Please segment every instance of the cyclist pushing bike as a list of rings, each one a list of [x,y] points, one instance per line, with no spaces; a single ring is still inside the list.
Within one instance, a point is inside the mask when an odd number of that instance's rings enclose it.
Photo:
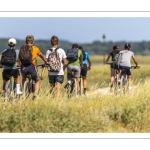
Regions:
[[[67,75],[68,83],[66,84],[70,84],[71,83],[72,71],[74,71],[74,76],[76,80],[77,86],[77,93],[79,94],[80,89],[79,82],[78,78],[80,77],[81,69],[83,66],[83,59],[82,52],[79,48],[78,44],[75,43],[73,44],[71,49],[67,50],[67,58],[68,62],[67,71]],[[67,85],[64,86],[67,87]]]
[[[118,74],[121,74],[122,70],[126,70],[126,72],[128,79],[127,77],[128,81],[128,90],[131,91],[131,61],[130,63],[131,59],[132,58],[136,66],[135,67],[135,68],[139,68],[141,66],[139,66],[137,61],[136,60],[134,53],[134,52],[131,51],[131,45],[128,43],[127,42],[124,46],[124,50],[122,50],[118,53],[122,55],[121,56],[119,67],[120,73]]]
[[[17,62],[19,50],[15,49],[17,43],[16,39],[12,38],[11,37],[8,41],[8,44],[9,48],[4,50],[3,49],[1,60],[1,64],[3,67],[2,77],[3,79],[3,91],[6,92],[6,88],[5,85],[8,80],[10,80],[11,77],[13,77],[15,81],[16,89],[16,94],[22,94],[22,92],[20,90],[20,75],[17,65],[18,65]]]
[[[32,79],[35,83],[34,85],[34,89],[35,89],[33,98],[36,98],[38,95],[39,90],[40,86],[40,78],[38,74],[38,72],[36,66],[36,57],[38,56],[47,64],[48,64],[47,60],[44,55],[43,55],[38,47],[34,45],[34,37],[33,35],[30,35],[26,36],[26,45],[22,45],[20,49],[19,54],[18,60],[20,67],[21,65],[22,82],[22,87],[24,87],[24,84],[26,80],[27,75],[30,74],[32,78]]]

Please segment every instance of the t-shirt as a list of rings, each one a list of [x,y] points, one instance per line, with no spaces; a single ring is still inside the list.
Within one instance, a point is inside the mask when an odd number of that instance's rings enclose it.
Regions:
[[[119,50],[114,50],[110,52],[110,53],[112,60],[113,62],[114,60],[114,58],[116,54],[120,52]]]
[[[12,69],[17,69],[17,62],[16,63],[14,66],[5,66],[4,64],[3,69],[3,70]],[[17,61],[19,52],[20,51],[16,49],[15,51],[16,53],[16,61]],[[5,51],[4,49],[2,53],[7,50],[6,48]]]
[[[83,60],[83,64],[89,65],[88,64],[88,59],[90,59],[90,55],[86,52],[85,53],[85,60]]]
[[[61,65],[61,68],[59,72],[52,72],[48,71],[48,74],[51,75],[64,75],[63,64],[62,62],[63,58],[66,58],[66,54],[64,50],[62,48],[58,48],[60,49],[57,49],[58,54],[59,53]],[[46,58],[48,58],[48,57],[51,52],[50,50],[47,50],[46,54]],[[51,49],[55,50],[55,49],[53,46]]]
[[[82,57],[82,51],[78,49],[78,59],[75,61],[69,61],[68,64],[70,66],[79,66],[80,68],[80,59],[79,59],[81,55]]]
[[[36,59],[37,55],[38,55],[42,54],[38,47],[36,46],[32,46],[32,61],[33,59],[32,63],[35,67],[36,65]]]
[[[132,51],[128,50],[123,50],[119,52],[122,53],[122,58],[120,62],[120,66],[124,66],[131,67],[131,62],[130,62],[132,57],[134,54]]]

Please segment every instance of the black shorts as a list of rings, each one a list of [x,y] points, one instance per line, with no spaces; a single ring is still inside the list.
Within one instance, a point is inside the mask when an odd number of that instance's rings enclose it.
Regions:
[[[49,77],[49,83],[52,84],[56,84],[54,83],[58,82],[62,84],[64,80],[64,75],[51,75],[47,76]]]
[[[7,81],[12,77],[17,78],[20,74],[18,69],[6,69],[8,70],[3,70],[2,74],[3,80]]]
[[[83,76],[87,76],[87,73],[88,69],[87,64],[83,64],[83,67],[81,69],[81,75]]]
[[[112,64],[111,63],[111,68],[119,70],[117,69],[119,69],[118,65]]]

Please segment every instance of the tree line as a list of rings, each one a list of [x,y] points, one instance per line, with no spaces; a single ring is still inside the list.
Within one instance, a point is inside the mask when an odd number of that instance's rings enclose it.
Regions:
[[[127,41],[122,41],[114,42],[110,41],[103,43],[105,42],[99,41],[98,40],[91,43],[77,43],[79,45],[83,47],[85,51],[86,51],[91,55],[100,55],[107,54],[111,51],[114,44],[116,44],[121,48],[119,49],[123,49],[124,45],[126,42]],[[140,42],[129,42],[131,45],[131,50],[137,55],[150,55],[150,41],[142,41]],[[45,54],[47,50],[51,48],[51,45],[50,40],[35,40],[35,45],[40,48],[40,49],[43,54]],[[0,55],[4,49],[8,48],[8,39],[4,38],[0,38]],[[67,49],[71,48],[71,47],[73,43],[66,41],[60,40],[59,45],[59,47],[65,49],[63,50],[67,51]],[[23,45],[25,44],[25,41],[23,40],[15,39],[17,40],[17,44],[16,49],[18,49]],[[73,42],[75,43],[77,42]]]

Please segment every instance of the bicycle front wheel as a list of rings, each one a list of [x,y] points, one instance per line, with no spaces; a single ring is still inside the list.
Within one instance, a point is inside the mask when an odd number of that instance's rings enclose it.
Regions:
[[[32,84],[27,81],[25,81],[23,88],[23,94],[26,100],[28,98],[32,91]]]

